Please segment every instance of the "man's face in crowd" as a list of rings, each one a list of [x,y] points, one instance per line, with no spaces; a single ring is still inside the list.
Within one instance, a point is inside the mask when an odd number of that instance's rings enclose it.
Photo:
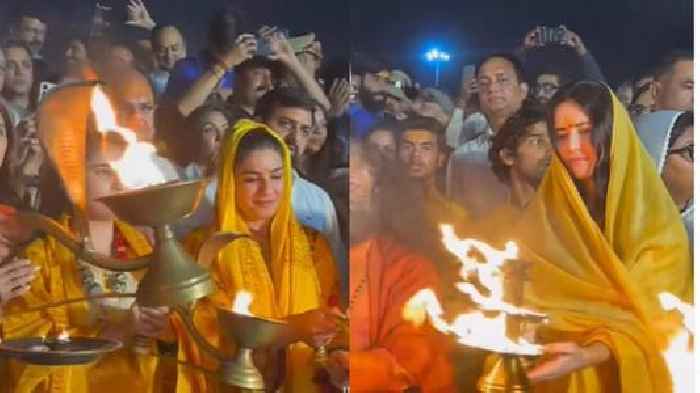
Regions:
[[[23,96],[29,94],[33,83],[33,64],[30,55],[24,48],[18,47],[12,47],[5,50],[6,65],[6,69],[4,85],[4,91],[12,95],[18,95]]]
[[[385,159],[389,162],[395,162],[397,155],[397,143],[395,135],[391,130],[377,129],[372,132],[368,137],[368,145],[372,148],[376,149],[381,155]]]
[[[110,69],[121,69],[130,68],[133,66],[135,59],[133,54],[130,49],[120,45],[115,46],[111,47],[108,53],[108,64]]]
[[[88,58],[87,55],[87,50],[85,46],[82,41],[75,39],[76,40],[71,40],[64,54],[66,68],[71,69],[78,67],[86,62]]]
[[[255,106],[260,99],[267,93],[273,89],[272,77],[270,69],[263,67],[252,67],[241,71],[238,76],[238,86],[242,98],[245,104],[252,106]]]
[[[265,123],[282,137],[287,144],[291,152],[293,158],[297,163],[302,154],[306,152],[308,140],[314,125],[312,112],[306,108],[284,107],[277,107],[272,112],[270,118],[265,120]]]
[[[515,154],[504,149],[499,153],[504,164],[511,168],[511,179],[515,172],[519,178],[524,180],[532,186],[536,188],[539,184],[547,170],[551,159],[552,149],[547,130],[546,122],[542,121],[531,125],[527,130],[525,134],[518,144]]]
[[[438,138],[435,133],[425,130],[415,129],[417,130],[409,130],[402,133],[399,142],[399,160],[403,167],[406,174],[411,178],[423,180],[427,181],[433,179],[435,174],[444,163],[445,155],[440,149],[438,142]]]
[[[535,89],[535,97],[541,104],[546,105],[551,99],[558,90],[560,86],[560,81],[558,76],[554,74],[540,74],[537,79]]]
[[[123,79],[117,88],[116,87],[110,96],[113,101],[117,115],[117,120],[120,126],[130,129],[135,132],[140,140],[147,141],[152,141],[154,137],[154,114],[155,106],[153,92],[147,80],[142,75],[135,71],[130,71],[129,77]]]
[[[20,18],[19,22],[16,28],[15,35],[17,40],[28,46],[34,56],[38,56],[44,45],[47,29],[47,25],[38,19],[24,16]]]
[[[198,124],[199,130],[202,136],[202,156],[209,158],[211,162],[215,162],[218,155],[221,142],[229,127],[229,122],[225,115],[221,112],[213,110],[203,115]]]
[[[385,93],[389,87],[386,81],[377,74],[369,73],[365,73],[360,80],[359,93],[359,97],[362,104],[369,112],[378,112],[384,109],[385,103]]]
[[[527,95],[527,84],[519,82],[515,69],[512,63],[505,58],[495,57],[486,61],[480,68],[478,78],[478,90],[480,107],[487,115],[492,114],[505,114],[510,115],[519,109],[523,101]]]
[[[660,79],[654,82],[653,94],[655,103],[655,109],[660,110],[693,111],[693,88],[694,84],[693,69],[693,62],[689,60],[681,60],[676,63],[671,71],[666,74],[661,76]]]
[[[185,43],[183,38],[179,31],[174,27],[166,27],[161,30],[156,38],[153,50],[157,61],[158,69],[170,71],[174,66],[177,61],[187,56]]]

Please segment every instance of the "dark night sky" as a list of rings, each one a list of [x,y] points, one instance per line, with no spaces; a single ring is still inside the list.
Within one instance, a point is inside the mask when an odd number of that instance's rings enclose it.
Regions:
[[[268,23],[281,25],[295,32],[316,31],[323,42],[327,53],[342,55],[351,47],[380,55],[389,61],[413,72],[425,83],[430,82],[432,73],[420,56],[430,46],[437,45],[453,54],[455,59],[447,67],[445,76],[453,83],[458,82],[461,65],[475,62],[484,53],[512,48],[519,43],[526,31],[538,24],[553,26],[564,24],[579,34],[598,60],[609,80],[616,83],[647,65],[662,53],[672,48],[692,49],[692,0],[592,0],[566,1],[484,0],[480,1],[434,0],[425,1],[405,0],[308,0],[294,1],[272,0],[229,0],[242,6],[249,16],[252,24]],[[204,40],[207,16],[226,0],[144,0],[157,21],[173,23],[183,27],[191,47],[200,47]],[[63,18],[60,29],[52,29],[51,43],[58,46],[71,29],[86,24],[85,16],[90,14],[94,1],[84,0],[45,0],[46,7]],[[6,19],[17,0],[3,0],[0,5],[0,16]],[[103,0],[105,4],[124,5],[128,0]]]

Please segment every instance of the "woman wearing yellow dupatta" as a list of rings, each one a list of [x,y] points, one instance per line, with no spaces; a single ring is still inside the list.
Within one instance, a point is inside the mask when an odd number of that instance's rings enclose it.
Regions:
[[[110,299],[81,302],[34,312],[27,312],[29,308],[59,301],[101,293],[134,293],[140,274],[111,272],[90,266],[76,259],[75,255],[52,237],[45,237],[32,242],[23,253],[37,269],[38,273],[27,293],[8,302],[1,323],[3,339],[26,337],[54,337],[64,332],[71,336],[102,336],[120,340],[128,344],[135,334],[156,338],[164,335],[168,325],[167,310],[142,308],[132,305],[133,299]],[[158,359],[152,356],[139,356],[129,348],[124,348],[93,364],[83,366],[61,367],[34,366],[14,361],[10,361],[10,379],[1,381],[12,393],[123,393],[148,393],[160,391],[156,379]],[[87,215],[91,241],[98,252],[121,259],[147,255],[152,251],[147,237],[125,223],[116,221],[110,210],[96,199],[119,190],[118,180],[97,143],[88,150],[86,167]],[[65,218],[62,223],[68,228],[74,228],[70,219]]]
[[[522,258],[532,262],[525,297],[530,306],[545,312],[552,321],[539,330],[539,340],[545,344],[545,356],[529,374],[537,392],[672,392],[670,376],[661,354],[665,340],[656,322],[664,318],[656,295],[665,290],[688,302],[691,296],[692,279],[687,240],[678,210],[665,188],[649,156],[639,142],[626,111],[606,86],[592,82],[580,82],[561,90],[552,100],[549,121],[549,132],[557,153],[534,199],[523,214],[515,238],[521,246]]]
[[[228,231],[247,234],[252,238],[236,240],[222,249],[210,268],[217,290],[215,294],[197,304],[194,317],[195,325],[212,345],[219,347],[219,332],[216,320],[216,308],[231,309],[236,293],[247,290],[252,296],[251,313],[257,316],[287,320],[291,328],[290,337],[279,345],[279,349],[286,349],[286,362],[270,360],[277,351],[268,351],[268,364],[272,363],[272,372],[286,371],[286,376],[271,376],[265,372],[268,389],[281,382],[286,393],[302,393],[318,391],[313,379],[312,347],[330,339],[335,331],[334,317],[326,310],[332,305],[337,294],[337,277],[331,251],[325,239],[298,223],[291,208],[291,184],[292,178],[290,154],[283,141],[264,125],[244,120],[237,123],[222,147],[216,200],[217,222],[211,227],[194,232],[186,241],[186,247],[195,253],[207,236],[215,231]],[[218,391],[217,382],[198,371],[181,366],[178,381],[178,393],[206,393]],[[211,369],[216,368],[211,359],[201,353],[185,330],[177,328],[180,360]]]

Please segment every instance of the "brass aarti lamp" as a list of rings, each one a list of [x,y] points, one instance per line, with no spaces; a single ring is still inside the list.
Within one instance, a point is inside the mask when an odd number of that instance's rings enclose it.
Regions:
[[[75,236],[50,218],[34,212],[17,212],[17,219],[26,226],[42,231],[56,239],[87,263],[111,271],[132,271],[148,269],[135,294],[113,294],[114,297],[135,297],[138,304],[151,307],[167,306],[175,309],[200,347],[220,361],[218,373],[221,384],[252,390],[264,390],[264,380],[252,361],[252,351],[270,346],[286,333],[287,323],[219,310],[220,328],[226,339],[237,344],[238,352],[235,358],[228,358],[211,346],[196,330],[191,318],[191,311],[195,301],[212,293],[214,286],[207,269],[187,254],[176,239],[170,226],[196,209],[209,179],[191,181],[175,181],[111,195],[100,199],[120,219],[133,225],[152,227],[156,236],[151,255],[124,261],[99,254],[92,249],[84,230]],[[77,215],[84,222],[85,195],[84,190],[85,175],[84,171],[85,143],[90,115],[90,96],[100,83],[93,80],[59,87],[43,101],[38,112],[40,137],[66,188]],[[97,338],[75,337],[67,339],[30,338],[6,341],[0,345],[0,355],[13,357],[32,364],[78,365],[97,360],[103,355],[121,347],[121,343]],[[230,233],[214,234],[203,246],[198,257],[207,265],[227,243],[246,236]],[[71,299],[53,304],[46,304],[45,308],[96,298],[112,297],[108,294],[80,299]]]

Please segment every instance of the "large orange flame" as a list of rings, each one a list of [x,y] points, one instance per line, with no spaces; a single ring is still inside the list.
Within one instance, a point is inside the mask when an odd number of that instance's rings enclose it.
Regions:
[[[115,115],[108,98],[99,87],[95,87],[92,94],[91,105],[96,121],[97,131],[102,133],[113,132],[118,133],[126,143],[126,147],[121,158],[110,163],[112,167],[117,173],[124,187],[128,189],[136,189],[163,183],[177,178],[177,174],[174,168],[164,159],[158,156],[156,149],[152,144],[137,140],[136,134],[132,131],[118,126]]]
[[[443,243],[449,251],[458,257],[461,263],[460,276],[463,280],[455,286],[481,308],[477,311],[460,314],[450,323],[443,318],[443,310],[435,293],[429,289],[422,289],[406,303],[403,312],[404,318],[418,325],[429,319],[433,326],[439,331],[455,335],[461,344],[496,352],[536,355],[541,353],[541,346],[528,342],[523,336],[512,340],[506,333],[507,316],[530,316],[544,319],[544,315],[504,302],[505,287],[503,267],[510,260],[517,259],[518,251],[515,242],[508,242],[503,250],[492,248],[489,244],[473,239],[458,239],[452,226],[442,224]],[[480,285],[488,290],[488,294],[482,293],[477,286],[472,283],[470,277],[474,272]],[[475,252],[483,257],[483,262],[473,257]],[[489,311],[496,316],[486,317],[482,311]]]
[[[663,353],[663,355],[669,369],[672,379],[674,393],[690,393],[694,391],[693,377],[694,373],[693,364],[693,349],[692,345],[694,332],[694,315],[693,306],[683,302],[672,294],[664,292],[658,295],[659,300],[663,309],[667,311],[678,311],[683,317],[682,324],[673,335],[669,344]]]

